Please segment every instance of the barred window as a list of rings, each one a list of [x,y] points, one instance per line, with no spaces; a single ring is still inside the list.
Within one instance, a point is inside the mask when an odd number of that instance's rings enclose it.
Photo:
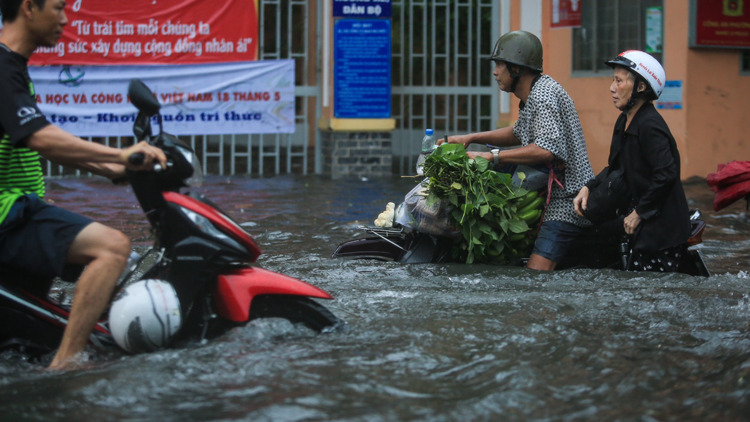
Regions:
[[[636,49],[646,51],[662,63],[663,41],[662,21],[663,0],[588,0],[582,4],[582,27],[573,29],[573,71],[581,73],[595,73],[610,70],[604,63],[624,50]]]

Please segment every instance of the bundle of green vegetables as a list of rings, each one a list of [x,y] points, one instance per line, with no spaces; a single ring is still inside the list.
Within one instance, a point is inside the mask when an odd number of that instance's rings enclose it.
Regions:
[[[462,240],[454,246],[453,258],[467,263],[492,263],[503,264],[512,263],[530,254],[536,232],[535,228],[541,217],[544,199],[538,192],[513,185],[511,175],[492,171],[489,162],[483,158],[469,159],[462,144],[443,144],[425,159],[423,170],[428,180],[428,191],[427,204],[432,205],[440,201],[447,201],[449,205],[448,215],[451,223],[462,232]],[[524,175],[518,174],[523,183]]]

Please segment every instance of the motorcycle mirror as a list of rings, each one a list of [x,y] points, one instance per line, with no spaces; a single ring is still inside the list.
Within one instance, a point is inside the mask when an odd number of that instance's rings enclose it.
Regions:
[[[137,140],[141,140],[146,139],[152,135],[151,126],[150,122],[151,118],[150,116],[143,112],[139,112],[136,118],[133,128],[134,135]]]
[[[149,116],[156,115],[159,111],[161,106],[158,100],[147,86],[139,79],[131,79],[128,89],[128,94],[132,103],[134,104],[137,109]]]

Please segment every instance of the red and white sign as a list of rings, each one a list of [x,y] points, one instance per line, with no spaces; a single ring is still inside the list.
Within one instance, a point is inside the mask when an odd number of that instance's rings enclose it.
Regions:
[[[552,0],[551,3],[552,12],[551,21],[551,28],[561,28],[580,27],[582,21],[581,14],[582,0]]]
[[[258,26],[257,1],[247,0],[130,0],[123,2],[108,0],[70,0],[65,10],[69,21],[61,38],[55,46],[39,48],[29,63],[33,65],[109,65],[190,64],[247,61],[258,60]]]

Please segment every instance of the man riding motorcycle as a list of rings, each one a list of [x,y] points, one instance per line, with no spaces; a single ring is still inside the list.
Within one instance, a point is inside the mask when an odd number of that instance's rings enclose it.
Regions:
[[[77,363],[75,359],[83,349],[97,320],[108,305],[114,287],[126,264],[130,249],[130,240],[121,232],[44,202],[45,187],[39,156],[61,164],[71,166],[113,179],[123,176],[126,166],[134,170],[148,170],[157,162],[165,167],[166,159],[162,151],[143,142],[123,150],[108,147],[81,139],[51,124],[37,106],[33,84],[28,75],[27,62],[38,46],[55,46],[67,22],[64,0],[2,0],[0,6],[4,27],[0,36],[0,67],[3,77],[0,84],[0,160],[0,266],[5,270],[20,271],[30,274],[29,280],[35,278],[44,279],[67,275],[73,267],[85,267],[78,280],[68,324],[58,350],[49,366],[50,370],[74,367]],[[136,165],[128,162],[128,156],[138,152],[145,156],[143,162]]]

